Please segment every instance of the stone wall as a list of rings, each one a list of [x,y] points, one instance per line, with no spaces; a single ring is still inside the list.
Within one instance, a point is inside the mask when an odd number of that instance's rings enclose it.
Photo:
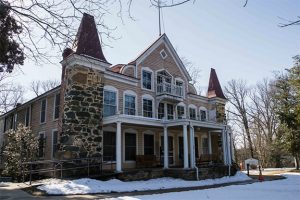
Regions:
[[[103,73],[97,70],[90,68],[79,66],[74,66],[66,69],[66,74],[64,84],[64,89],[65,93],[64,98],[62,121],[62,132],[60,141],[61,145],[60,147],[62,155],[58,156],[61,158],[68,158],[94,156],[98,156],[102,155],[102,113],[103,91]]]

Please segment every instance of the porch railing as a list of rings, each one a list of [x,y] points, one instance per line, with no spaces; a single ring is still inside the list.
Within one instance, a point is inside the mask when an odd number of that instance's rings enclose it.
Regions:
[[[157,94],[159,95],[164,94],[175,95],[173,96],[183,97],[183,87],[181,86],[176,85],[168,83],[159,83],[161,84],[157,84]]]

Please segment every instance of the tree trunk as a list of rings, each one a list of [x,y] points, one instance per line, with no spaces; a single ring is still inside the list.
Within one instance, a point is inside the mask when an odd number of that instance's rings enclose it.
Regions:
[[[295,158],[295,166],[296,170],[299,170],[299,156],[297,153],[294,158]]]

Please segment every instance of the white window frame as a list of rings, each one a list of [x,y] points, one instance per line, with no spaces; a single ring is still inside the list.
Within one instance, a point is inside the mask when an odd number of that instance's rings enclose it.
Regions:
[[[39,119],[40,123],[41,124],[45,124],[47,120],[47,98],[45,98],[41,100],[40,105],[40,121]],[[41,122],[42,116],[42,102],[45,100],[46,101],[45,106],[45,121],[43,122]]]
[[[53,107],[53,121],[55,121],[59,119],[59,117],[57,118],[55,118],[55,112],[56,104],[55,106],[57,95],[59,94],[60,96],[60,93],[56,93],[54,96]],[[60,108],[60,103],[59,106]],[[59,113],[60,115],[60,110]]]
[[[135,98],[135,115],[138,115],[138,111],[137,106],[138,108],[137,103],[137,94],[133,91],[131,90],[127,90],[123,92],[123,114],[125,114],[125,96],[127,95],[136,97]]]
[[[168,55],[164,49],[163,48],[160,52],[160,54],[162,58],[162,59],[166,59],[168,56]],[[163,56],[163,52],[165,55],[166,56]]]
[[[43,156],[41,157],[39,157],[39,145],[38,148],[38,158],[44,159],[46,156],[46,135],[45,131],[42,131],[38,133],[38,137],[39,135],[38,140],[40,138],[40,134],[41,136],[42,134],[45,141],[44,143]]]
[[[208,121],[208,112],[207,108],[206,108],[202,106],[199,108],[199,120],[202,121]],[[206,119],[204,120],[201,119],[201,111],[205,111],[206,115]]]
[[[147,94],[143,94],[145,95],[142,95],[142,115],[144,118],[144,109],[143,102],[144,98],[146,100],[151,100],[152,102],[152,118],[155,118],[155,111],[154,113],[155,107],[154,108],[155,103],[154,105],[154,99],[151,95]],[[147,118],[149,118],[148,116]]]
[[[174,85],[176,86],[177,82],[181,82],[182,84],[182,92],[184,99],[185,97],[185,90],[186,92],[185,87],[186,85],[183,79],[179,77],[176,77],[174,81]]]
[[[30,124],[31,120],[31,105],[27,106],[25,110],[24,124],[26,127],[26,123],[28,119],[28,126],[30,126],[31,122]],[[27,120],[27,110],[29,107],[29,116]]]
[[[188,107],[188,115],[190,120],[191,118],[190,117],[190,109],[194,109],[195,111],[195,119],[192,119],[193,120],[197,120],[198,116],[197,113],[198,115],[197,108],[194,104],[190,104]]]
[[[124,130],[122,136],[123,134],[123,143],[122,141],[123,145],[122,144],[123,148],[123,162],[126,163],[134,163],[137,161],[133,160],[126,160],[126,154],[125,149],[126,151],[125,144],[126,146],[125,142],[126,138],[126,133],[133,134],[137,135],[136,136],[136,155],[138,155],[138,131],[134,129],[130,128],[128,129],[126,129]]]
[[[154,74],[153,70],[152,70],[148,67],[142,67],[141,72],[141,87],[143,90],[150,91],[154,91]],[[143,72],[145,71],[151,73],[151,89],[144,88],[143,85],[143,80],[144,82],[143,77]]]
[[[52,129],[51,136],[52,136],[51,139],[51,145],[52,143],[51,148],[51,158],[54,158],[53,153],[54,153],[53,144],[54,146],[53,142],[54,136],[54,132],[57,132],[57,144],[56,142],[57,145],[59,140],[58,139],[59,139],[58,134],[58,129]]]
[[[117,89],[114,87],[109,85],[105,85],[103,89],[103,113],[104,111],[104,91],[114,92],[116,95],[116,113],[114,114],[118,114],[119,112],[119,102],[118,93],[118,89]],[[104,118],[104,115],[103,116]]]
[[[184,103],[182,102],[180,102],[180,103],[176,105],[176,110],[175,111],[176,115],[176,119],[179,119],[178,116],[179,118],[178,114],[178,110],[177,112],[178,106],[180,106],[184,108],[184,113],[182,117],[182,119],[185,119],[186,117],[186,112],[187,114],[186,109],[186,107]]]

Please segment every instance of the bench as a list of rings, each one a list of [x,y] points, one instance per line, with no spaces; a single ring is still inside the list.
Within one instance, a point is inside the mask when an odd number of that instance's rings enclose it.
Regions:
[[[139,168],[155,167],[159,165],[159,161],[155,155],[136,155],[136,167]]]

